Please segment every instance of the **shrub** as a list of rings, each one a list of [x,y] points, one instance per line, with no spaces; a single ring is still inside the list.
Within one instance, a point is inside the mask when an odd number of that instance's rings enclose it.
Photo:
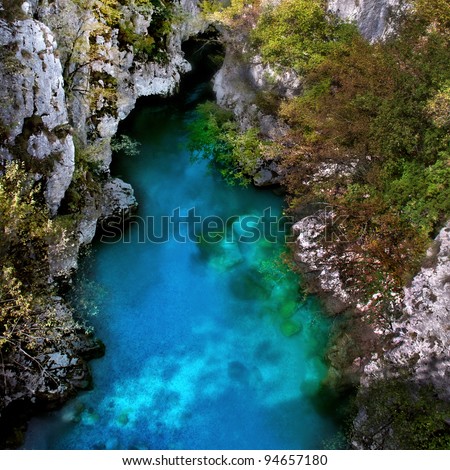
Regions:
[[[194,160],[201,158],[209,160],[212,166],[218,170],[227,183],[232,184],[248,185],[251,181],[251,175],[255,172],[258,161],[262,156],[262,144],[258,138],[258,131],[252,127],[245,132],[240,132],[230,112],[211,102],[198,105],[196,118],[189,125],[189,140],[188,148]]]
[[[343,22],[333,15],[326,12],[326,2],[319,0],[286,0],[276,5],[267,6],[263,11],[251,36],[253,46],[261,55],[264,61],[273,65],[292,68],[298,72],[304,72],[318,65],[330,54],[352,38],[356,33],[356,28],[352,25]]]
[[[7,347],[19,341],[23,347],[30,347],[35,343],[36,335],[32,332],[38,328],[35,319],[36,310],[43,308],[43,301],[49,290],[47,282],[48,271],[47,256],[47,245],[54,232],[52,223],[49,219],[48,212],[42,197],[41,188],[27,172],[24,165],[16,162],[12,162],[6,165],[3,175],[0,179],[0,263],[2,267],[0,271],[0,347]]]
[[[427,450],[446,449],[450,448],[450,431],[446,421],[450,412],[450,405],[438,399],[431,386],[418,386],[403,378],[393,378],[391,379],[380,379],[371,384],[368,389],[361,389],[357,401],[359,405],[364,411],[364,418],[357,420],[351,438],[366,448],[405,450]]]

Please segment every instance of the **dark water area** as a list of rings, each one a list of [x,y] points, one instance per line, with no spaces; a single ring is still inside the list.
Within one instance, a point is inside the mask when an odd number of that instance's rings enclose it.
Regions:
[[[274,241],[262,237],[250,243],[239,241],[245,220],[247,229],[254,228],[267,209],[280,218],[284,201],[270,191],[227,186],[204,162],[191,163],[187,147],[187,123],[192,119],[194,105],[210,96],[209,85],[202,84],[184,91],[176,101],[143,100],[127,120],[122,130],[142,143],[140,155],[134,157],[118,156],[113,163],[112,173],[133,184],[139,204],[138,214],[144,222],[131,225],[124,238],[114,243],[95,242],[91,257],[83,264],[78,288],[81,296],[94,281],[99,313],[88,319],[106,345],[105,357],[91,362],[95,388],[81,394],[60,410],[32,419],[24,446],[29,449],[319,449],[337,433],[333,419],[318,412],[317,394],[327,370],[323,358],[331,327],[317,299],[300,295],[298,277],[279,263],[284,249],[281,235]],[[201,219],[212,216],[225,220],[228,237],[215,243],[206,243],[202,233],[185,242],[176,241],[173,232],[166,243],[154,243],[142,238],[149,226],[146,217],[152,216],[156,227],[161,219],[177,210],[185,217],[192,208]],[[183,227],[178,235],[188,235],[189,228]]]

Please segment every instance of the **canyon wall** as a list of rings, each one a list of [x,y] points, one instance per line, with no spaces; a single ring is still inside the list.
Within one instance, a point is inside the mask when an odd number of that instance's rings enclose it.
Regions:
[[[55,224],[62,219],[67,226],[59,240],[51,241],[48,248],[49,282],[65,279],[67,283],[76,268],[80,248],[93,240],[99,222],[113,215],[125,216],[137,206],[130,184],[110,176],[111,140],[117,132],[119,122],[127,117],[139,97],[152,95],[169,96],[177,90],[182,74],[190,70],[181,48],[183,41],[202,30],[205,25],[199,14],[196,0],[181,0],[175,7],[175,16],[162,44],[159,59],[149,59],[142,52],[137,58],[135,46],[121,43],[118,30],[108,26],[105,16],[81,8],[76,1],[69,0],[16,2],[5,0],[0,2],[0,44],[2,51],[0,74],[2,81],[0,119],[1,130],[0,157],[3,163],[13,159],[23,161],[34,180],[41,182],[50,217]],[[26,415],[28,409],[59,405],[79,389],[89,387],[90,381],[87,360],[102,353],[103,346],[75,321],[71,310],[58,295],[48,299],[48,304],[39,321],[55,318],[63,331],[50,333],[36,358],[19,349],[2,356],[3,365],[0,404],[0,417],[7,423],[14,422],[16,406]],[[120,13],[132,28],[131,35],[136,41],[147,36],[152,23],[153,9],[138,9],[132,1]],[[74,184],[79,196],[76,207],[67,208],[67,198]],[[95,185],[89,172],[94,172]]]
[[[402,0],[328,0],[328,9],[344,19],[356,22],[362,34],[371,41],[375,41],[384,37],[392,31],[395,25],[395,21],[397,16],[406,3]]]
[[[337,367],[330,368],[330,382],[334,385],[349,381],[351,386],[363,385],[367,389],[375,382],[387,377],[395,378],[407,372],[409,382],[418,387],[432,385],[441,400],[450,400],[449,335],[450,295],[449,224],[443,228],[431,246],[420,270],[402,291],[391,294],[389,309],[395,319],[382,326],[374,326],[370,313],[383,296],[382,292],[375,293],[369,301],[361,299],[357,291],[348,288],[339,266],[357,261],[349,254],[341,254],[325,248],[323,241],[335,221],[332,207],[324,208],[319,204],[310,204],[293,227],[296,243],[295,256],[311,291],[320,294],[332,314],[346,314],[350,329],[359,330],[353,339],[344,331],[329,351],[330,362]],[[244,130],[252,126],[257,127],[266,138],[281,137],[286,130],[285,125],[261,110],[257,105],[258,93],[268,91],[282,97],[291,97],[302,93],[302,78],[289,70],[275,72],[256,55],[248,45],[248,39],[240,30],[235,36],[225,31],[227,50],[223,66],[215,78],[214,86],[219,104],[232,110]],[[328,9],[344,19],[355,22],[363,36],[371,42],[382,40],[395,31],[396,22],[409,5],[400,0],[329,0]],[[305,182],[332,181],[352,175],[363,161],[352,160],[345,162],[323,162],[320,167],[314,167]],[[277,184],[283,177],[275,160],[255,170],[254,181],[258,185]],[[384,434],[372,444],[383,446],[382,441],[389,435],[390,427],[386,425]],[[255,24],[258,18],[247,11],[246,22]],[[364,418],[364,406],[355,425],[360,428]],[[384,290],[389,291],[390,281],[388,276],[384,281]],[[355,447],[363,447],[362,443],[354,442]]]

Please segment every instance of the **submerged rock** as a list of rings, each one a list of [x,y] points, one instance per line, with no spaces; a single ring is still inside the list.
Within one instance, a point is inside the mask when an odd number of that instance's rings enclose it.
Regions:
[[[281,324],[280,329],[284,336],[289,337],[293,336],[301,332],[302,328],[301,325],[291,320],[286,320]]]
[[[233,361],[228,363],[228,375],[230,379],[235,380],[242,383],[248,381],[250,371],[248,369],[245,365],[238,361]]]

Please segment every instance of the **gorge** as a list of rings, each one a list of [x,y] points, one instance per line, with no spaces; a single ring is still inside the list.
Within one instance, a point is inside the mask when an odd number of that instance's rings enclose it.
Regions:
[[[190,163],[187,141],[186,121],[192,118],[192,111],[176,103],[142,106],[126,121],[128,135],[142,143],[141,154],[113,164],[113,170],[133,184],[139,204],[138,214],[144,221],[150,215],[155,218],[150,227],[131,222],[130,231],[111,244],[99,242],[94,247],[87,280],[97,282],[102,294],[99,313],[89,321],[107,346],[105,357],[92,363],[94,388],[49,417],[37,418],[30,423],[24,448],[212,449],[319,448],[332,437],[335,429],[332,419],[320,416],[311,400],[327,370],[321,358],[329,333],[329,325],[316,298],[300,299],[297,277],[279,266],[283,242],[275,243],[264,236],[252,243],[238,242],[236,237],[245,230],[244,219],[259,220],[266,209],[279,216],[282,200],[268,191],[228,186],[202,162]],[[227,221],[234,233],[216,242],[204,241],[205,234],[199,233],[200,242],[181,242],[176,227],[170,227],[168,241],[155,244],[143,238],[144,230],[163,233],[160,221],[178,208],[183,216],[193,207],[198,217],[218,217]],[[203,88],[199,86],[184,98],[191,108]],[[180,227],[180,235],[194,227]],[[303,329],[293,335],[292,325]]]
[[[87,361],[105,352],[90,330],[106,344],[106,356],[92,362],[94,388],[59,410],[32,420],[25,448],[319,448],[323,446],[382,448],[447,446],[448,380],[448,228],[441,229],[449,215],[447,206],[448,74],[445,58],[447,6],[438,0],[413,2],[415,8],[398,1],[286,1],[274,7],[232,2],[230,15],[212,2],[211,11],[201,14],[196,1],[180,2],[59,0],[55,1],[1,2],[2,89],[2,228],[7,241],[2,248],[2,382],[1,412],[4,446],[18,446],[22,427],[32,414],[57,408],[91,383]],[[194,119],[193,106],[208,95],[206,83],[175,101],[141,101],[122,129],[143,144],[139,156],[120,155],[130,143],[115,134],[142,95],[167,97],[179,91],[181,76],[191,69],[181,46],[193,36],[207,44],[221,42],[226,49],[225,60],[213,83],[218,103],[231,111],[223,121],[219,110],[203,115],[205,129],[212,129],[213,140],[195,144],[218,156],[224,148],[231,167],[219,167],[223,174],[241,173],[258,186],[283,186],[294,225],[291,256],[302,271],[302,291],[318,292],[320,298],[299,296],[299,279],[280,262],[281,244],[192,243],[151,246],[139,243],[140,229],[132,224],[137,202],[139,215],[156,217],[201,206],[204,216],[216,215],[229,220],[232,233],[246,217],[259,217],[268,206],[279,216],[282,202],[268,190],[226,186],[204,160],[189,163],[189,123]],[[130,221],[129,243],[93,244],[94,260],[80,263],[78,287],[72,288],[79,254],[113,215]],[[353,425],[343,440],[331,410],[332,396],[343,402],[358,389]],[[100,310],[97,317],[80,318],[81,305],[70,301],[69,290],[83,300],[92,279],[106,289],[105,298],[95,298]],[[301,32],[293,41],[276,19],[295,14],[304,22],[315,21],[315,41]],[[321,108],[347,113],[347,129]],[[423,414],[432,417],[422,440],[416,438]],[[287,53],[276,41],[280,30],[294,48]],[[390,188],[380,188],[378,171],[386,171]],[[200,432],[221,421],[224,432]],[[339,18],[354,20],[365,39]],[[405,20],[406,32],[396,40],[395,28]],[[405,52],[413,43],[422,53],[411,56]],[[411,105],[397,88],[410,90]],[[108,429],[108,438],[98,438],[98,428]],[[348,236],[346,243],[336,243],[336,234]],[[403,411],[392,419],[390,405]],[[414,196],[408,193],[411,182],[418,190]],[[258,428],[242,425],[242,416]],[[362,208],[356,218],[349,208]],[[112,147],[118,152],[111,167]],[[425,258],[426,247],[438,236]],[[405,203],[397,212],[394,201]],[[16,195],[17,205],[8,203]]]

